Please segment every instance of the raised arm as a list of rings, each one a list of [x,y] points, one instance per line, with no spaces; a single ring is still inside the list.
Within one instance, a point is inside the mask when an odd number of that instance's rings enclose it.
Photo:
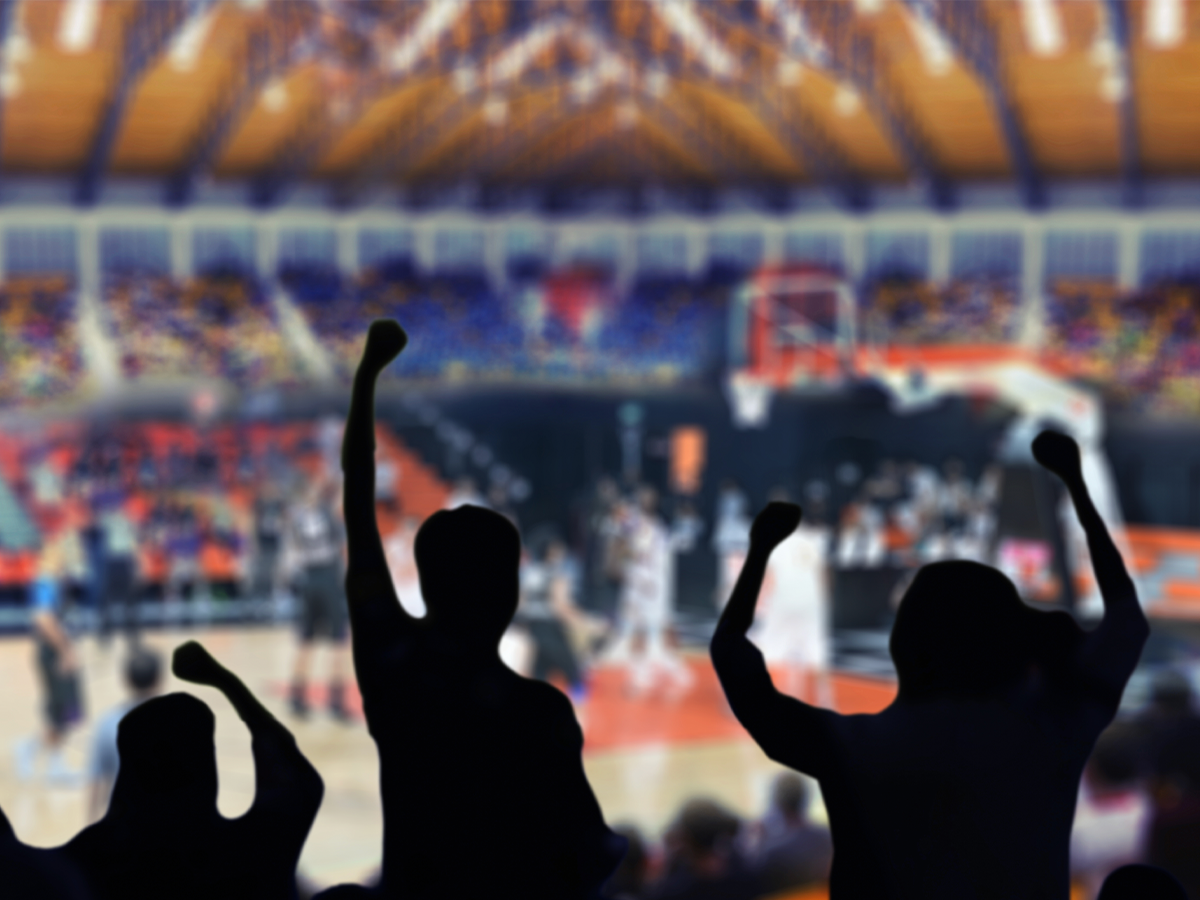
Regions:
[[[292,734],[260,702],[238,677],[215,660],[201,644],[190,641],[179,646],[173,656],[172,672],[182,680],[215,688],[225,695],[251,733],[255,769],[256,789],[255,798],[247,816],[291,819],[290,825],[301,828],[305,836],[319,807],[323,793],[323,782],[316,770],[300,751]]]
[[[767,755],[778,763],[818,776],[827,759],[829,731],[836,714],[809,705],[779,692],[774,686],[761,652],[748,639],[747,634],[754,620],[756,605],[771,552],[794,531],[801,519],[800,507],[787,503],[770,503],[757,517],[752,528],[749,551],[741,573],[719,622],[711,643],[713,664],[734,714]]]
[[[407,345],[407,335],[395,321],[378,319],[370,325],[363,357],[354,378],[350,408],[343,438],[342,465],[344,476],[343,507],[347,534],[348,556],[346,585],[356,666],[361,684],[371,680],[365,668],[413,622],[398,601],[378,529],[375,510],[375,433],[374,410],[375,384],[380,373]]]
[[[1148,623],[1140,604],[1134,584],[1104,522],[1095,508],[1083,478],[1079,447],[1071,437],[1053,431],[1044,431],[1033,441],[1032,450],[1038,462],[1061,479],[1068,490],[1077,515],[1087,537],[1094,572],[1104,604],[1104,615],[1100,625],[1086,636],[1078,659],[1083,670],[1120,692],[1134,669],[1149,633]]]

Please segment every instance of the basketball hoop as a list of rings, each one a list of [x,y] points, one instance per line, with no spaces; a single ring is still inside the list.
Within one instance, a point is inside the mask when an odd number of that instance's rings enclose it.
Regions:
[[[735,428],[762,428],[768,423],[771,397],[773,392],[770,383],[745,372],[734,372],[727,381],[728,393],[731,404]]]

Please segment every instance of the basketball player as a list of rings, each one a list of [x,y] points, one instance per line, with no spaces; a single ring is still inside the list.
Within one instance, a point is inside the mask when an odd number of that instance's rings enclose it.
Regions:
[[[414,553],[415,540],[419,527],[419,520],[413,516],[404,516],[399,524],[384,542],[384,548],[394,587],[400,602],[407,613],[415,618],[422,618],[427,610],[421,593],[419,578]]]
[[[498,643],[517,607],[521,545],[517,529],[498,513],[472,506],[437,512],[422,525],[414,545],[427,616],[412,619],[398,603],[383,551],[374,510],[374,387],[377,376],[402,350],[408,338],[394,321],[373,322],[354,384],[343,453],[349,562],[346,583],[353,627],[354,659],[369,730],[379,749],[381,790],[385,822],[381,895],[409,900],[447,900],[474,897],[520,897],[526,900],[592,900],[625,851],[624,841],[608,829],[582,767],[582,734],[566,696],[546,684],[520,677],[499,660]]]
[[[833,700],[828,673],[829,651],[829,589],[828,566],[831,536],[828,529],[803,522],[772,553],[764,581],[754,637],[769,666],[780,669],[785,691],[804,700],[830,706]],[[787,491],[776,489],[771,496],[773,502],[789,502]]]
[[[629,673],[628,688],[635,695],[645,694],[665,676],[677,696],[691,686],[692,676],[686,665],[666,644],[666,633],[673,612],[674,576],[674,550],[668,528],[656,515],[657,495],[653,488],[643,487],[638,493],[636,506],[627,505],[624,515],[626,534],[626,553],[617,637],[607,656],[609,662],[626,662]],[[635,641],[639,636],[643,639],[635,650]]]
[[[49,762],[45,776],[49,782],[68,786],[78,783],[79,773],[68,767],[62,754],[62,746],[67,732],[82,716],[79,689],[78,663],[74,646],[67,633],[62,615],[62,583],[65,566],[65,549],[70,534],[65,531],[47,542],[40,555],[37,575],[31,587],[32,629],[36,647],[37,670],[42,686],[45,719],[44,732],[19,742],[16,749],[18,777],[22,780],[32,779],[39,750],[46,752]]]
[[[338,485],[333,477],[319,479],[303,503],[293,511],[290,524],[291,557],[299,570],[301,606],[299,620],[299,646],[294,667],[291,691],[291,708],[294,715],[302,718],[308,715],[307,685],[311,665],[312,647],[318,636],[325,637],[331,650],[328,705],[331,715],[342,722],[348,719],[344,701],[344,678],[347,660],[347,613],[343,585],[344,532],[335,509]]]

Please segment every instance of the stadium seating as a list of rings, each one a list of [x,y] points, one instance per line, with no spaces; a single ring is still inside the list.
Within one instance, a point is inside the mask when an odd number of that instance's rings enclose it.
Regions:
[[[78,388],[82,380],[83,366],[76,326],[74,293],[66,277],[12,279],[0,287],[0,402],[8,406],[38,403],[62,397]]]
[[[896,279],[882,280],[867,288],[863,297],[866,330],[876,340],[902,344],[995,344],[1015,340],[1020,287],[1014,279],[994,278],[978,278],[953,281],[941,288],[921,280]]]
[[[111,278],[105,290],[108,324],[119,349],[123,375],[129,379],[224,379],[241,388],[290,383],[297,380],[286,342],[260,286],[252,279],[234,273],[200,277],[184,285],[162,277],[140,275]]]
[[[1137,291],[1122,291],[1110,282],[1075,280],[1055,283],[1048,294],[1047,311],[1050,353],[1056,365],[1067,374],[1096,383],[1115,407],[1137,406],[1143,413],[1165,417],[1193,416],[1200,412],[1200,346],[1196,341],[1196,314],[1200,307],[1200,286],[1189,284],[1164,284]]]
[[[395,317],[421,338],[410,347],[392,374],[412,381],[440,377],[485,381],[554,379],[577,383],[675,383],[698,377],[713,360],[713,351],[723,318],[724,292],[678,280],[640,284],[624,298],[614,300],[606,289],[584,315],[558,308],[549,298],[549,280],[532,283],[502,298],[479,275],[463,275],[419,282],[416,278],[389,279],[386,272],[372,272],[354,284],[342,285],[317,273],[292,273],[282,282],[316,334],[328,350],[340,378],[350,379],[361,354],[362,322],[381,317]]]

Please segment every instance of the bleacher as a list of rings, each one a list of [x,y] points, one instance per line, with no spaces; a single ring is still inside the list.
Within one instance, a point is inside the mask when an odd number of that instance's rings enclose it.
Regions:
[[[123,377],[130,380],[171,379],[223,380],[243,389],[299,382],[291,353],[262,288],[253,278],[235,273],[216,273],[180,283],[167,277],[142,274],[110,277],[103,296],[111,334],[117,345]]]
[[[7,406],[33,404],[63,397],[76,390],[82,382],[83,364],[77,332],[73,289],[68,278],[55,276],[41,277],[25,277],[11,278],[0,287],[0,402]]]

